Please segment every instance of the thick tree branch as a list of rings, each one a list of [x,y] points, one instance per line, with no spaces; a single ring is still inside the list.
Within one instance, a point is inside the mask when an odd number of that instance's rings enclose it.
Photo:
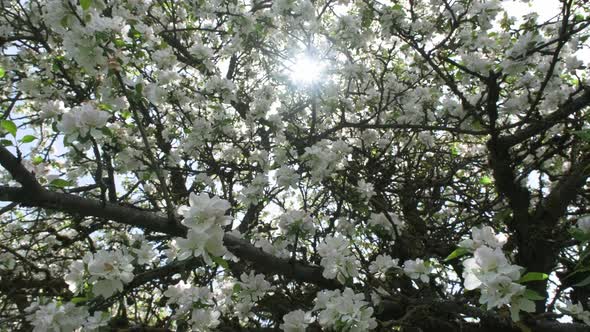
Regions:
[[[520,143],[552,127],[570,115],[575,113],[590,105],[590,88],[586,87],[582,95],[574,99],[571,99],[560,107],[558,110],[548,115],[543,119],[534,121],[528,126],[511,135],[499,137],[500,144],[510,147]]]

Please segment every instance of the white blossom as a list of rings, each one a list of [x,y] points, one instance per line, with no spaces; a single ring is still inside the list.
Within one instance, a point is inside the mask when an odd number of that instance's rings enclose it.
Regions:
[[[575,305],[570,301],[565,301],[565,306],[559,306],[558,309],[562,312],[570,315],[575,318],[583,321],[586,325],[590,325],[590,311],[585,311],[583,308],[582,304],[578,301]]]
[[[362,293],[355,294],[351,288],[346,288],[341,292],[340,290],[328,291],[320,291],[317,295],[314,311],[319,311],[318,321],[321,326],[327,329],[338,327],[339,330],[359,332],[372,330],[377,327],[377,323],[373,316],[373,308],[369,306],[369,303],[365,301]]]
[[[294,210],[288,211],[281,215],[279,223],[279,228],[288,236],[293,238],[296,236],[302,237],[309,236],[313,236],[315,233],[315,229],[313,221],[309,214],[303,211]]]
[[[60,331],[67,332],[71,332],[78,328],[84,324],[88,315],[87,309],[84,307],[77,307],[72,303],[68,303],[61,305],[54,301],[41,305],[37,302],[32,303],[26,310],[28,312],[27,319],[33,327],[33,332]]]
[[[302,310],[296,310],[288,313],[283,316],[283,324],[280,325],[280,328],[285,332],[305,332],[310,323],[313,321],[310,313]]]
[[[322,258],[320,262],[321,266],[324,268],[323,275],[326,278],[332,279],[336,278],[340,282],[344,284],[347,279],[356,277],[358,274],[359,263],[353,255],[349,248],[349,241],[340,236],[333,237],[328,235],[318,247],[318,253]]]
[[[117,291],[123,291],[123,285],[130,282],[133,278],[133,272],[134,268],[131,264],[131,257],[118,250],[110,251],[101,250],[94,254],[87,254],[84,258],[84,262],[87,266],[88,272],[90,275],[89,282],[93,284],[93,293],[96,295],[101,295],[105,297],[109,297]]]
[[[219,318],[221,314],[219,311],[208,309],[203,309],[199,308],[192,311],[191,318],[189,322],[191,323],[192,331],[199,332],[206,332],[214,330],[220,323]]]
[[[396,268],[400,268],[398,265],[399,259],[394,259],[388,255],[378,255],[371,263],[369,267],[369,271],[377,278],[383,279],[386,273],[389,269]]]
[[[419,279],[423,282],[427,282],[430,280],[429,275],[433,272],[433,268],[431,262],[425,261],[419,258],[413,260],[406,260],[403,265],[403,269],[405,274],[412,279]]]
[[[464,240],[459,243],[459,247],[474,251],[483,245],[487,246],[491,248],[502,248],[507,241],[507,236],[501,233],[497,235],[492,228],[488,226],[485,226],[481,228],[474,227],[471,229],[472,233],[471,239]]]

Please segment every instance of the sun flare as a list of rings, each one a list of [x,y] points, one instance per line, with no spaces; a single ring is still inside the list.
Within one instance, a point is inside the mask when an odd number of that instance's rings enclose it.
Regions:
[[[312,57],[306,54],[304,54],[296,58],[289,67],[289,76],[291,80],[297,84],[304,85],[309,85],[317,82],[321,77],[323,72],[324,66],[319,60]]]

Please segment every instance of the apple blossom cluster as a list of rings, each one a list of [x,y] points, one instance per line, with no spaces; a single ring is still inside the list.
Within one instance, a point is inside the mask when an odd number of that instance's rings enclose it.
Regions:
[[[178,212],[183,216],[182,224],[188,227],[187,238],[175,238],[172,242],[172,250],[168,253],[171,258],[175,257],[180,260],[184,260],[193,257],[202,257],[208,265],[214,264],[211,256],[219,257],[229,253],[223,244],[224,231],[222,227],[230,224],[233,218],[225,214],[230,207],[229,202],[216,196],[211,198],[205,193],[198,195],[191,193],[189,196],[189,206],[182,206],[178,208]]]
[[[111,115],[107,112],[99,109],[94,102],[86,102],[79,106],[77,106],[62,114],[61,120],[57,123],[57,128],[62,131],[67,135],[71,135],[73,138],[90,136],[97,137],[102,137],[102,133],[99,129],[103,128],[107,123]]]
[[[313,311],[318,311],[318,322],[322,327],[339,331],[361,332],[371,330],[377,327],[377,322],[373,316],[373,308],[365,301],[363,293],[355,293],[351,288],[346,288],[342,291],[338,290],[329,291],[325,290],[318,293]]]
[[[95,311],[93,315],[90,315],[87,308],[83,306],[77,306],[70,302],[62,304],[52,301],[43,305],[38,302],[33,302],[25,311],[28,312],[27,319],[33,327],[33,332],[40,332],[53,331],[68,332],[77,331],[92,332],[99,331],[100,327],[106,326],[110,320],[110,316],[106,313]]]
[[[363,200],[367,202],[375,195],[374,186],[373,184],[367,182],[363,179],[362,179],[358,181],[356,189],[360,194]]]
[[[295,237],[299,238],[303,238],[315,235],[315,228],[313,220],[309,214],[303,211],[296,210],[292,210],[284,213],[280,218],[279,227],[283,233],[287,238],[294,239]]]
[[[249,185],[244,188],[240,193],[240,199],[243,204],[247,206],[258,203],[259,199],[263,196],[264,189],[268,184],[268,177],[264,174],[257,174],[254,178]]]
[[[290,258],[290,253],[287,247],[290,242],[282,238],[278,238],[271,242],[267,239],[262,237],[260,237],[255,240],[254,246],[259,248],[265,252],[277,257],[282,258]]]
[[[369,271],[378,279],[384,279],[387,272],[391,269],[402,269],[398,264],[400,259],[394,259],[388,255],[378,255],[371,263],[369,267]]]
[[[169,298],[167,304],[174,304],[178,306],[174,317],[178,319],[188,313],[190,313],[190,319],[188,320],[191,325],[193,331],[209,331],[218,326],[220,322],[218,319],[222,313],[214,309],[215,305],[212,294],[207,287],[196,287],[181,280],[175,286],[169,286],[163,295]]]
[[[582,305],[579,301],[575,304],[574,304],[570,301],[566,301],[564,306],[562,306],[558,308],[560,311],[573,317],[576,319],[583,321],[586,325],[590,325],[590,311],[588,311],[584,310]]]
[[[70,271],[64,278],[71,291],[75,293],[79,293],[83,291],[83,287],[86,276],[89,276],[88,281],[92,286],[92,293],[97,296],[101,295],[106,299],[118,291],[122,291],[124,285],[130,282],[133,278],[133,272],[134,268],[131,262],[133,257],[120,250],[107,251],[101,250],[93,254],[89,253],[84,256],[83,260],[73,261],[70,266]]]
[[[252,309],[255,303],[264,297],[269,292],[273,291],[275,288],[270,282],[266,280],[263,274],[256,274],[253,270],[248,274],[242,273],[240,277],[240,281],[235,284],[234,289],[236,294],[235,309],[239,317],[246,318],[252,316]]]
[[[283,316],[283,323],[278,327],[285,332],[305,332],[307,328],[314,320],[310,312],[305,312],[302,310],[296,310],[288,313]]]
[[[331,176],[335,170],[341,169],[346,165],[347,161],[346,157],[353,149],[345,142],[341,140],[333,141],[327,140],[323,140],[310,147],[306,147],[305,152],[302,157],[311,168],[310,172],[314,181],[320,181],[325,178]]]
[[[423,282],[429,282],[430,278],[429,275],[434,271],[433,262],[431,261],[425,261],[419,258],[414,259],[416,260],[406,260],[403,265],[403,270],[406,275],[412,279],[419,279]]]
[[[480,289],[480,302],[489,310],[505,306],[509,306],[511,317],[515,322],[520,320],[519,311],[535,312],[535,303],[526,297],[526,287],[518,283],[523,267],[511,264],[501,249],[506,241],[504,236],[495,234],[490,227],[472,228],[472,238],[461,242],[460,247],[473,250],[473,257],[466,259],[463,263],[464,269],[463,276],[465,289],[470,290]]]
[[[502,248],[507,241],[507,236],[502,233],[496,234],[494,230],[489,226],[484,226],[480,228],[474,226],[471,230],[472,233],[471,238],[463,240],[457,245],[460,247],[466,249],[472,252],[484,245],[491,248]]]
[[[384,231],[388,234],[395,239],[396,235],[396,232],[398,232],[404,227],[404,223],[399,217],[399,216],[394,213],[388,213],[388,216],[385,215],[385,213],[371,213],[368,223],[369,226],[375,227]]]
[[[323,275],[325,278],[332,279],[336,278],[340,283],[345,284],[347,280],[358,276],[359,263],[351,251],[349,240],[339,235],[335,236],[326,236],[323,243],[318,245],[318,254],[322,257],[320,264],[323,268]]]

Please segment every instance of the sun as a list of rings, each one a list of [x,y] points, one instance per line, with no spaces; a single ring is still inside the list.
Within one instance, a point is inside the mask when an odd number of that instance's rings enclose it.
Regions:
[[[297,84],[306,86],[311,85],[319,81],[322,77],[323,72],[325,65],[319,60],[307,54],[302,54],[297,57],[289,63],[288,70],[289,76],[292,81]]]

